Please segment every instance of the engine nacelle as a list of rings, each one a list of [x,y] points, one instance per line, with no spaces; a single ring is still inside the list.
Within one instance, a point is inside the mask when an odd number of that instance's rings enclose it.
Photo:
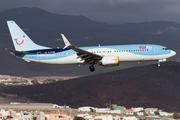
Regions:
[[[102,65],[105,66],[109,67],[112,66],[119,66],[119,60],[118,56],[104,56],[102,59]]]

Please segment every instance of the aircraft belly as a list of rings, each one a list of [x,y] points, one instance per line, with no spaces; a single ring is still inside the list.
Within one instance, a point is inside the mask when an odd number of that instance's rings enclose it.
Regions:
[[[154,61],[167,58],[171,56],[169,54],[159,55],[140,55],[129,53],[125,53],[127,54],[123,54],[119,55],[119,61],[121,62],[125,62],[140,61]]]
[[[46,60],[42,60],[32,59],[28,59],[24,58],[25,60],[29,60],[30,61],[42,63],[47,64],[57,64],[61,65],[72,64],[78,64],[77,59],[76,61],[76,56],[67,56],[69,57],[58,58]]]
[[[63,65],[68,64],[77,64],[77,60],[76,60],[75,56],[70,56],[66,57],[60,58],[49,60],[43,60],[43,62],[46,62],[48,64],[65,64]]]

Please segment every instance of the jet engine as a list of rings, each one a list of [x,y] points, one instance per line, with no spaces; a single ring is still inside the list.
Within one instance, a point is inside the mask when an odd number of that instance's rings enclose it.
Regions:
[[[105,66],[109,67],[114,66],[119,66],[119,60],[118,56],[104,56],[102,59],[102,65]]]

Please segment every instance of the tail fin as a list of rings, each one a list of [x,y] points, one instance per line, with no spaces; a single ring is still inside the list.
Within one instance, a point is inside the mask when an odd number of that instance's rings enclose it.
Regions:
[[[48,47],[46,47],[35,44],[24,32],[14,21],[7,21],[8,26],[12,39],[14,46],[16,51],[27,51],[34,50],[47,49],[51,49]]]

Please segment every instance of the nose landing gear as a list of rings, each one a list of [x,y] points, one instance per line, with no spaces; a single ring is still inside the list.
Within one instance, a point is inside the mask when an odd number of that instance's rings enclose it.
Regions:
[[[162,60],[158,60],[158,67],[160,67],[160,62],[165,62],[167,60],[165,59],[160,59]]]

